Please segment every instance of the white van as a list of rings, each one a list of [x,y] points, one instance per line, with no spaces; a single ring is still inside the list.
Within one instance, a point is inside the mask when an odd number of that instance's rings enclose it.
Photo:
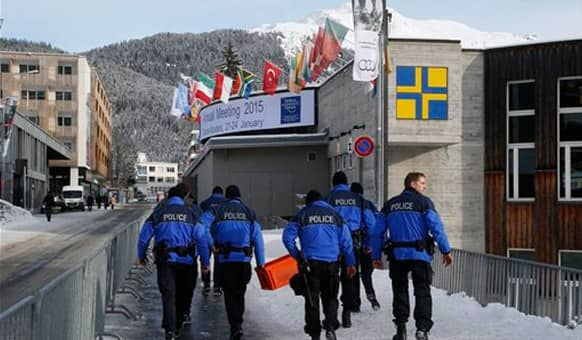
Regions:
[[[62,195],[64,202],[64,208],[68,210],[69,209],[78,209],[84,211],[85,207],[85,203],[84,190],[83,186],[63,186],[62,191]]]

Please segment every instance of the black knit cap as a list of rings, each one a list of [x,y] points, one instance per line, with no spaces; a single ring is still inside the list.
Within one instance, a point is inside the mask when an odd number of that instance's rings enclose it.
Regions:
[[[240,193],[240,189],[235,185],[229,185],[226,189],[225,197],[228,199],[231,199],[240,198],[241,194]]]
[[[223,194],[223,190],[222,187],[218,186],[215,186],[212,191],[213,194]]]
[[[345,173],[342,171],[337,171],[333,176],[332,182],[333,186],[337,186],[338,185],[343,184],[347,185],[348,183],[347,177]]]
[[[309,204],[322,199],[322,197],[321,193],[316,190],[312,190],[308,192],[305,199],[305,203],[308,204]]]
[[[350,191],[354,193],[363,194],[363,189],[362,185],[358,182],[353,182],[350,187]]]
[[[168,193],[168,197],[176,197],[185,198],[187,195],[189,191],[187,186],[183,183],[179,183],[179,184],[171,188]]]

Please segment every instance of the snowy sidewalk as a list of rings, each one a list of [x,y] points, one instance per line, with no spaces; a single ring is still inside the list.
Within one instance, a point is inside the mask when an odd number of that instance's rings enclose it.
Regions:
[[[582,329],[571,330],[552,322],[547,318],[528,316],[499,304],[491,304],[484,308],[479,303],[463,294],[447,295],[445,291],[433,288],[433,317],[435,324],[431,332],[431,340],[474,340],[495,339],[512,340],[516,339],[545,340],[582,340]],[[246,340],[273,339],[308,339],[303,332],[303,299],[295,296],[289,286],[275,291],[263,291],[254,273],[253,278],[247,289],[245,320],[243,326]],[[353,326],[349,329],[340,328],[337,332],[338,339],[368,340],[377,339],[391,339],[395,331],[392,321],[391,288],[387,271],[374,271],[374,285],[382,308],[378,312],[374,312],[362,293],[362,312],[352,316]],[[129,322],[120,315],[107,315],[107,331],[119,334],[125,339],[162,339],[161,322],[161,300],[158,294],[155,273],[148,277],[149,286],[142,291],[147,299],[140,304],[130,296],[118,296],[118,301],[142,312],[144,317],[137,321]],[[228,339],[228,326],[222,298],[202,297],[199,281],[192,307],[193,325],[184,331],[179,340],[200,339]],[[280,231],[264,231],[267,256],[274,258],[285,253],[280,240]],[[408,326],[409,338],[413,338],[414,320],[410,319]],[[415,299],[411,295],[411,303]]]

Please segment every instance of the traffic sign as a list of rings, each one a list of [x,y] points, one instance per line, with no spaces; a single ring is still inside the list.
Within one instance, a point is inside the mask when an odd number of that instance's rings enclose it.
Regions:
[[[374,149],[374,142],[372,138],[368,136],[360,136],[355,139],[353,147],[355,152],[357,156],[362,157],[366,157],[373,153]]]

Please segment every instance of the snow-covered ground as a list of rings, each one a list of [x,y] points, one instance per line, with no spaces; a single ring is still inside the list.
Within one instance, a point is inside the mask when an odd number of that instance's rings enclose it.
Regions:
[[[7,224],[12,222],[19,221],[26,222],[27,220],[32,221],[32,217],[30,212],[17,206],[12,205],[11,203],[0,199],[0,229]]]
[[[483,307],[475,300],[463,294],[448,295],[445,291],[433,287],[433,317],[435,324],[431,332],[431,339],[466,340],[496,339],[512,340],[516,339],[545,340],[553,339],[560,340],[582,340],[582,327],[572,330],[552,322],[549,318],[543,318],[525,315],[514,309],[498,304],[493,304]],[[269,333],[274,335],[271,339],[303,339],[303,299],[295,296],[288,286],[275,291],[263,291],[254,275],[246,295],[247,306],[246,319],[250,318],[262,325],[268,325]],[[360,314],[353,314],[353,327],[349,329],[340,328],[337,333],[339,339],[391,339],[395,331],[392,321],[392,301],[391,286],[387,271],[375,270],[373,276],[375,289],[382,307],[380,311],[374,312],[364,298]],[[281,240],[280,231],[264,231],[267,256],[274,258],[285,253]],[[409,337],[413,338],[414,322],[412,316],[409,325]],[[415,300],[410,286],[411,304]]]

